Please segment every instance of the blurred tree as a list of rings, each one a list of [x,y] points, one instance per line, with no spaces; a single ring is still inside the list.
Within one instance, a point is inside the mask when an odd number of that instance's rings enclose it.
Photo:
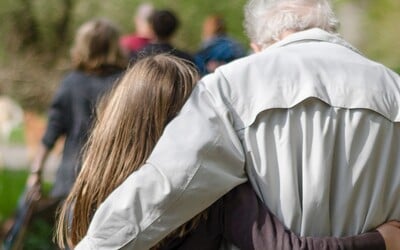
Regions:
[[[57,49],[66,45],[68,40],[68,35],[74,4],[74,0],[63,0],[55,1],[51,4],[48,2],[36,0],[15,0],[15,1],[2,4],[6,10],[5,14],[6,21],[2,28],[4,30],[9,30],[7,38],[4,44],[13,50],[12,52],[29,49],[31,51],[43,53],[50,51],[54,52],[53,49]]]
[[[0,94],[4,93],[16,99],[26,108],[42,111],[46,109],[48,105],[61,73],[60,67],[64,67],[68,52],[68,47],[71,39],[70,33],[71,21],[73,16],[75,0],[62,0],[56,1],[34,0],[0,0],[0,32],[8,35],[0,37],[0,80]]]
[[[72,0],[62,0],[61,3],[61,10],[60,14],[61,14],[55,25],[55,30],[59,41],[65,43],[66,37],[67,39],[68,32],[73,11],[74,1]]]
[[[32,5],[32,1],[28,0],[19,0],[18,8],[14,9],[11,13],[10,17],[11,19],[12,29],[15,33],[14,34],[15,38],[13,40],[18,48],[26,48],[34,46],[38,42],[39,38],[39,31],[37,25],[38,25],[35,18]]]

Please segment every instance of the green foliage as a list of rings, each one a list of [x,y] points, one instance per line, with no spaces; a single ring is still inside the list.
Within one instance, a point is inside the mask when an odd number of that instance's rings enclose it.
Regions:
[[[14,213],[17,206],[18,200],[24,190],[26,181],[28,174],[27,170],[20,170],[16,171],[14,170],[0,169],[0,225],[8,218],[10,218]],[[52,241],[54,218],[54,213],[50,217],[50,221],[42,216],[37,216],[33,218],[29,225],[24,240],[24,249],[34,250],[49,249],[57,249]],[[48,194],[51,187],[51,183],[43,183],[43,194]]]
[[[392,69],[398,74],[400,74],[400,66],[396,67]]]
[[[27,176],[27,171],[12,171],[5,169],[1,169],[0,172],[0,223],[13,214],[14,211],[17,205],[18,199],[22,193],[24,189]]]
[[[12,130],[8,140],[10,144],[19,144],[21,145],[25,143],[25,135],[24,126],[21,124]]]
[[[44,249],[49,250],[54,249],[58,249],[53,242],[53,236],[54,232],[53,227],[53,221],[51,222],[39,217],[40,218],[34,218],[30,224],[27,232],[24,239],[24,249],[35,250],[42,250]]]
[[[385,64],[390,67],[396,68],[400,67],[400,50],[398,49],[400,38],[400,29],[398,24],[398,20],[400,12],[400,1],[396,0],[385,0],[375,1],[369,0],[367,7],[367,14],[364,19],[365,35],[365,39],[362,48],[370,57]]]
[[[28,170],[11,170],[4,168],[0,168],[0,224],[7,218],[11,216],[15,210],[17,206],[18,200],[24,190],[26,181],[28,176]],[[48,194],[51,188],[52,184],[47,182],[43,184],[43,192],[46,196]]]

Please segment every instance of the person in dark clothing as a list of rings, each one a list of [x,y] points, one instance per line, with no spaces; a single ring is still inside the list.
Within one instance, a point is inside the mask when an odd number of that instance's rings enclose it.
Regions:
[[[64,199],[68,194],[80,169],[80,152],[85,142],[93,119],[95,106],[100,97],[110,90],[125,68],[127,61],[126,57],[119,47],[119,31],[110,21],[103,19],[88,21],[80,27],[75,37],[75,43],[71,50],[71,58],[74,69],[66,75],[56,93],[49,110],[47,127],[38,151],[31,167],[31,174],[28,180],[29,185],[40,190],[41,173],[45,162],[49,153],[58,139],[65,136],[65,140],[61,164],[59,165],[56,177],[50,196],[58,200]]]
[[[193,57],[188,53],[184,51],[180,50],[176,48],[171,44],[171,40],[174,34],[179,26],[179,21],[177,17],[172,11],[168,10],[157,10],[152,13],[149,19],[150,24],[153,30],[154,36],[155,34],[155,39],[151,42],[135,56],[131,60],[135,61],[139,58],[145,57],[145,56],[163,53],[168,53],[191,62],[194,63]]]
[[[201,75],[203,75],[214,72],[216,68],[222,65],[230,62],[236,59],[246,56],[246,52],[240,43],[236,41],[232,38],[227,35],[227,28],[224,20],[221,16],[215,15],[209,15],[205,20],[203,24],[202,37],[203,42],[202,43],[200,50],[196,53],[194,57],[196,65],[199,69]]]

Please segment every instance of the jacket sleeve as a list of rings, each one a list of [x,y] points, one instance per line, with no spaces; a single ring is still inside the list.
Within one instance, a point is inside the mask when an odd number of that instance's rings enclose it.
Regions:
[[[244,155],[242,146],[232,125],[232,119],[228,108],[206,88],[201,81],[195,89],[180,113],[167,127],[147,162],[142,168],[130,175],[124,183],[112,193],[98,209],[94,216],[85,238],[77,245],[76,249],[125,249],[148,249],[176,228],[209,206],[235,186],[247,180],[244,170]]]
[[[60,87],[57,91],[52,101],[48,114],[48,121],[47,125],[46,130],[42,139],[42,143],[49,149],[53,147],[56,141],[59,137],[65,133],[67,124],[66,122],[70,107],[69,102],[69,90],[66,82],[63,82]]]
[[[385,250],[385,243],[378,231],[370,232],[355,236],[338,238],[336,237],[300,237],[285,227],[257,197],[250,184],[246,183],[237,187],[230,192],[223,198],[222,223],[224,237],[242,250],[259,249],[304,250]]]

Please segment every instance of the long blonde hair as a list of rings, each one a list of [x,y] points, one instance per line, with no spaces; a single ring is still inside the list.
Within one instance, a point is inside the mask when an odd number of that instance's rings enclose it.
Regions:
[[[98,112],[98,118],[89,139],[84,153],[82,169],[68,197],[59,212],[56,236],[59,245],[64,248],[66,240],[75,245],[83,238],[87,231],[94,212],[110,193],[126,179],[130,174],[138,169],[144,164],[162,133],[165,126],[179,111],[191,92],[198,78],[197,71],[186,62],[172,56],[164,55],[157,55],[139,60],[124,76],[109,98],[100,105]]]

